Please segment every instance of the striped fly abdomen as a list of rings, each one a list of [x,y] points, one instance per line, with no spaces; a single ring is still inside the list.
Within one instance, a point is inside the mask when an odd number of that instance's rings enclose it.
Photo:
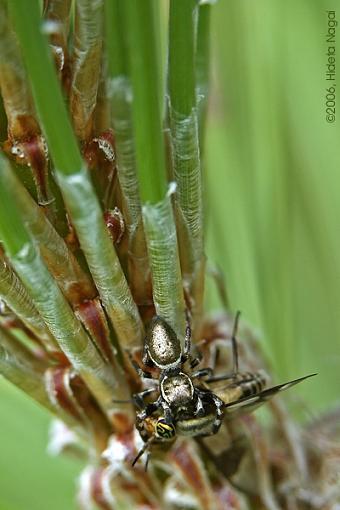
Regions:
[[[212,390],[226,405],[244,398],[254,396],[260,393],[266,386],[268,382],[268,377],[263,370],[254,373],[248,372],[239,373],[229,380],[217,383],[213,385]]]

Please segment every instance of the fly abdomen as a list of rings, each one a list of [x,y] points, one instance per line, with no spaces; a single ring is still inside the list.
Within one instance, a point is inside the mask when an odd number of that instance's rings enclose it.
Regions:
[[[243,398],[255,395],[259,393],[266,387],[267,381],[267,375],[262,371],[258,371],[260,372],[239,374],[240,379],[234,384],[240,386],[241,394],[240,398]]]
[[[236,374],[231,378],[212,385],[211,389],[225,404],[256,395],[262,391],[266,386],[268,379],[264,371],[260,371],[256,372],[241,372]]]

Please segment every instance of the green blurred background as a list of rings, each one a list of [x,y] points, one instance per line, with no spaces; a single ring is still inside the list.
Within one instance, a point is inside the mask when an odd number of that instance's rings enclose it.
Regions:
[[[336,10],[340,2],[289,0],[284,2],[268,0],[255,2],[234,0],[217,3],[213,13],[215,91],[212,95],[212,109],[208,134],[206,165],[207,173],[209,255],[218,261],[225,271],[232,307],[241,309],[247,320],[263,331],[265,344],[273,362],[277,379],[282,380],[317,371],[319,376],[298,388],[296,393],[305,396],[311,414],[330,405],[337,398],[340,381],[340,179],[339,120],[332,124],[325,122],[325,89],[335,82],[326,81],[326,58],[327,9]]]
[[[205,152],[205,179],[207,251],[210,260],[219,264],[224,271],[232,308],[242,310],[244,319],[263,332],[263,344],[272,361],[277,382],[316,371],[320,375],[300,386],[289,399],[303,408],[302,417],[309,419],[336,402],[340,380],[340,179],[339,120],[331,125],[325,119],[325,88],[333,83],[326,81],[326,52],[327,10],[337,10],[340,1],[306,0],[220,0],[212,9],[213,88],[210,99],[210,112]],[[49,419],[47,413],[0,379],[0,510],[70,510],[74,508],[75,477],[82,467],[77,462],[64,458],[50,458],[46,453]],[[209,284],[208,297],[212,305],[218,304],[216,295]],[[301,406],[300,397],[307,403]]]

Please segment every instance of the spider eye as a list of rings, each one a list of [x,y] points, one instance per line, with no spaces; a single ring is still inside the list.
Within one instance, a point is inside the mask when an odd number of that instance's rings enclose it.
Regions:
[[[166,423],[164,419],[160,418],[157,422],[156,427],[156,435],[161,438],[164,439],[170,439],[174,437],[176,433],[175,428],[171,423]]]

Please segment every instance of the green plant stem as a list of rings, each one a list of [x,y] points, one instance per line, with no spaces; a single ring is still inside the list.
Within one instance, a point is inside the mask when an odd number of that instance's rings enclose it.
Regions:
[[[122,2],[127,0],[105,0],[104,4],[105,14],[104,18],[105,26],[105,40],[107,49],[108,61],[109,75],[111,79],[120,76],[127,76],[128,73],[127,68],[127,62],[126,35],[123,22],[123,14],[124,14]]]
[[[79,426],[79,422],[69,413],[65,412],[55,401],[55,395],[51,396],[49,392],[46,376],[48,372],[48,366],[40,360],[33,356],[14,336],[4,329],[0,327],[0,374],[4,377],[11,383],[20,389],[27,395],[37,402],[50,412],[54,414],[56,418],[62,419],[68,426],[77,432],[80,437],[88,441],[89,439],[84,430]]]
[[[82,377],[102,408],[109,418],[113,418],[115,407],[112,398],[121,399],[123,394],[128,397],[127,387],[123,383],[122,373],[113,370],[111,366],[105,363],[72,311],[56,283],[43,263],[35,245],[25,227],[14,197],[7,189],[7,183],[10,170],[7,163],[1,158],[0,163],[0,235],[7,254],[16,272],[28,291],[38,311],[65,354]]]
[[[42,380],[42,371],[37,369],[37,364],[27,356],[24,360],[21,355],[20,359],[16,356],[3,346],[11,341],[10,334],[0,328],[0,373],[8,380],[50,411],[55,412],[52,404],[49,399]]]
[[[11,193],[15,195],[25,224],[28,228],[39,246],[40,253],[48,269],[58,283],[61,290],[74,310],[77,310],[80,319],[87,331],[93,331],[93,322],[97,323],[102,321],[106,324],[101,307],[98,300],[92,301],[98,294],[91,278],[83,271],[78,262],[64,241],[59,235],[47,219],[46,216],[33,200],[21,183],[12,172],[7,173],[7,192]],[[110,351],[112,355],[111,360],[114,357],[111,343],[107,334],[107,340],[106,345],[107,349],[106,354]],[[84,311],[89,309],[91,300],[93,304],[91,317]],[[99,339],[92,335],[92,337],[97,345],[102,343]],[[101,351],[105,358],[105,352]],[[100,339],[104,338],[102,333]],[[94,319],[95,315],[97,320]]]
[[[45,206],[50,218],[54,220],[53,202],[54,198],[51,192],[48,179],[48,166],[37,117],[33,104],[33,100],[17,39],[9,24],[7,5],[1,0],[0,5],[0,87],[5,106],[8,122],[8,138],[3,146],[4,150],[12,155],[15,155],[20,163],[28,165],[34,180],[39,203]],[[32,152],[36,153],[35,158],[31,159]]]
[[[80,140],[87,140],[91,135],[91,117],[95,108],[100,77],[101,59],[103,40],[102,30],[103,26],[103,0],[98,0],[94,3],[93,0],[78,0],[76,4],[75,36],[74,41],[73,72],[70,96],[70,107],[75,131]]]
[[[188,0],[184,2],[181,0],[170,0],[170,7],[169,38],[169,91],[171,103],[171,107],[177,112],[183,115],[189,116],[192,110],[196,105],[195,79],[194,66],[195,40],[195,35],[197,20],[197,0]]]
[[[181,265],[182,272],[193,297],[194,314],[197,318],[201,316],[203,293],[204,269],[202,200],[200,158],[195,81],[195,39],[197,19],[197,2],[193,0],[184,1],[178,0],[171,0],[170,5],[169,62],[169,108],[172,154],[175,180],[177,184],[177,191],[175,195],[175,210],[178,233]]]
[[[149,258],[152,271],[153,293],[153,297],[157,315],[162,316],[172,327],[179,337],[183,339],[185,329],[184,314],[185,307],[180,267],[179,262],[176,229],[174,221],[170,197],[166,196],[164,200],[155,205],[147,204],[143,206],[143,214],[148,243]]]
[[[37,351],[33,352],[30,348],[25,345],[22,340],[17,338],[15,328],[9,327],[5,324],[0,324],[0,345],[8,352],[12,355],[15,356],[19,363],[23,363],[27,367],[41,376],[48,367],[47,362],[48,364],[47,358],[43,359],[36,356],[35,354]],[[26,334],[20,331],[21,338]]]
[[[17,139],[24,134],[23,129],[19,118],[24,116],[32,118],[29,135],[39,134],[39,129],[33,105],[32,97],[23,63],[21,58],[20,51],[16,38],[9,28],[6,1],[0,0],[0,79],[1,93],[7,115],[8,129],[8,133]]]
[[[46,216],[31,197],[22,184],[12,171],[7,174],[7,190],[15,195],[18,204],[22,212],[25,224],[34,238],[38,243],[41,254],[49,270],[57,281],[64,294],[72,305],[76,305],[80,303],[84,300],[88,300],[93,298],[98,294],[91,279],[82,269],[63,239],[56,231],[46,217]]]
[[[83,163],[65,106],[50,53],[41,29],[43,26],[39,10],[39,1],[33,0],[30,4],[30,14],[29,18],[22,15],[27,6],[25,0],[9,1],[10,16],[19,40],[25,64],[29,72],[35,104],[44,130],[56,169],[66,175],[70,175],[82,168]]]
[[[142,214],[142,210],[139,189],[140,188],[137,175],[135,149],[133,134],[131,106],[130,98],[131,88],[128,78],[122,75],[111,79],[111,91],[112,109],[114,113],[113,122],[115,137],[115,143],[119,182],[125,199],[124,217],[128,238],[128,266],[129,282],[135,301],[140,305],[150,304],[150,272]]]
[[[127,0],[124,4],[124,14],[128,53],[129,71],[131,78],[133,93],[132,111],[134,131],[136,143],[136,154],[138,175],[141,186],[140,190],[142,202],[156,203],[162,200],[166,192],[166,179],[164,141],[161,114],[161,92],[160,67],[156,48],[159,42],[156,38],[156,6],[154,0]]]
[[[209,81],[210,44],[210,28],[211,8],[211,4],[204,4],[199,6],[197,34],[197,42],[195,62],[196,74],[196,88],[199,128],[200,150],[201,158],[203,153],[204,140],[204,136],[206,121],[208,97]]]
[[[129,282],[135,301],[140,305],[150,304],[151,298],[150,272],[144,228],[142,218],[142,210],[136,164],[136,155],[132,121],[131,97],[132,93],[130,79],[128,75],[127,63],[126,34],[123,29],[122,17],[123,9],[120,0],[106,1],[106,38],[108,50],[108,56],[110,83],[110,92],[112,108],[112,121],[115,137],[115,147],[119,181],[125,201],[124,208],[124,217],[128,238],[128,266]]]
[[[54,351],[59,348],[57,343],[46,326],[35,307],[30,297],[22,283],[0,252],[0,295],[7,305],[27,327],[31,331],[40,339],[46,348]]]
[[[156,48],[160,43],[157,37],[156,20],[157,6],[153,0],[142,2],[128,0],[124,5],[124,14],[126,26],[129,73],[131,77],[133,94],[132,111],[133,124],[136,143],[136,157],[139,181],[141,185],[141,197],[144,204],[143,213],[153,286],[153,300],[158,314],[162,316],[173,326],[179,337],[183,338],[184,329],[184,304],[175,225],[169,197],[165,196],[166,190],[166,182],[164,140],[161,118],[160,90],[161,86],[159,56]]]
[[[25,0],[10,2],[11,18],[21,44],[24,60],[30,72],[30,77],[35,101],[52,156],[59,184],[82,248],[85,254],[90,270],[123,349],[137,347],[141,345],[142,327],[137,308],[133,300],[123,272],[103,221],[99,203],[92,186],[88,172],[84,165],[66,110],[45,39],[39,28],[41,23],[37,1],[32,0],[30,7],[29,23],[22,15],[26,7]]]

